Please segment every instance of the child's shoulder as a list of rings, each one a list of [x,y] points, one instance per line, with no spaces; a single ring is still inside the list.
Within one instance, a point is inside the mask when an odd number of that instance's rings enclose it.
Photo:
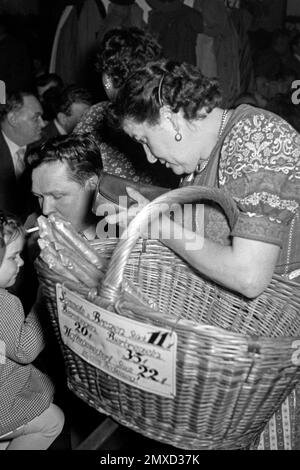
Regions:
[[[0,288],[0,309],[11,308],[19,308],[23,309],[22,304],[19,298],[16,296],[12,294],[5,289],[4,288]]]

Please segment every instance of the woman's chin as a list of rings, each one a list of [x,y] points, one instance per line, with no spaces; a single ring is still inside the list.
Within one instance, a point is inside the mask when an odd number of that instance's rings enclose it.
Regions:
[[[176,165],[168,167],[177,175],[182,175],[186,173],[184,169],[180,166],[175,166]]]

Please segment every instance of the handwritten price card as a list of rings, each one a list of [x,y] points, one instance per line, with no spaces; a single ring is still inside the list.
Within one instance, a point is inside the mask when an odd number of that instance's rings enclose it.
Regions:
[[[166,397],[174,397],[176,393],[176,370],[177,334],[169,330],[135,321],[107,311],[87,301],[58,283],[56,287],[57,307],[60,330],[63,342],[73,351],[86,361],[104,372],[126,383],[149,392]]]

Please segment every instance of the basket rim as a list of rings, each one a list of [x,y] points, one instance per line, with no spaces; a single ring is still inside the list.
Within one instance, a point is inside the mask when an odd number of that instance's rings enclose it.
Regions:
[[[242,342],[249,347],[254,343],[259,346],[261,342],[265,346],[273,344],[278,344],[282,343],[284,345],[296,341],[300,336],[280,336],[274,337],[259,335],[248,335],[223,328],[219,326],[211,325],[184,318],[175,318],[171,315],[153,309],[148,305],[144,305],[145,311],[147,310],[147,317],[145,317],[145,324],[148,319],[154,322],[164,323],[164,327],[172,330],[181,329],[185,331],[189,331],[197,335],[204,334],[208,337],[217,336],[221,338],[225,336],[234,340]],[[40,280],[41,276],[45,281],[51,282],[53,287],[59,284],[67,288],[76,294],[83,297],[87,301],[93,303],[93,300],[87,296],[93,290],[82,285],[81,292],[76,291],[74,286],[69,286],[70,281],[61,279],[63,278],[52,271],[43,260],[39,258],[38,261],[39,265],[42,270],[38,269],[38,276]],[[110,304],[114,307],[114,313],[127,318],[129,317],[120,310],[125,307],[121,305],[126,303],[126,298],[130,298],[131,294],[124,290],[122,297],[115,302]],[[45,271],[51,272],[51,277],[44,276]],[[101,301],[101,297],[97,293],[96,297]],[[95,303],[96,306],[105,310],[105,307],[101,307]],[[280,280],[283,281],[279,275]]]

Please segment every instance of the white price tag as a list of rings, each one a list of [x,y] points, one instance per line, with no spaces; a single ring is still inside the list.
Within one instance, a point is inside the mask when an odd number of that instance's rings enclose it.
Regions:
[[[135,321],[110,312],[89,302],[57,283],[56,288],[58,319],[63,342],[73,351],[86,361],[96,367],[119,380],[148,392],[171,398],[176,395],[176,370],[177,334],[169,330]]]

